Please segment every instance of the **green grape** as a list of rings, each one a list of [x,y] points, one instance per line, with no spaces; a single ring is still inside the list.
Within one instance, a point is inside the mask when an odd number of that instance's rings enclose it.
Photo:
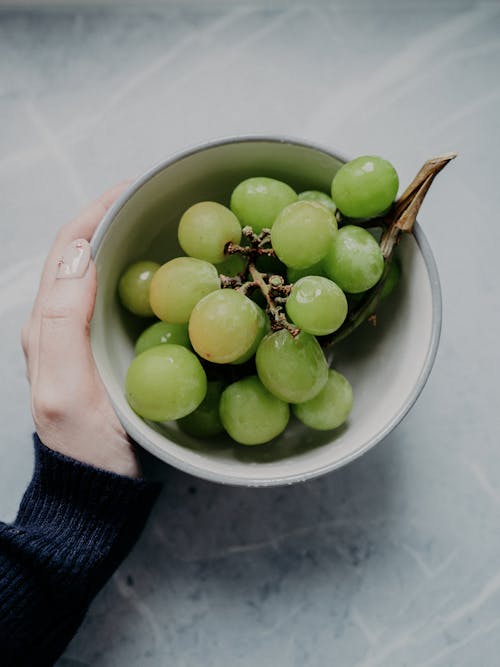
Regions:
[[[282,400],[292,403],[299,403],[310,399],[317,395],[327,381],[328,373],[328,366],[322,350],[315,337],[305,332],[300,332],[295,338],[284,328],[268,335],[261,341],[256,354],[256,365],[258,375],[263,384],[269,391]]]
[[[345,320],[348,308],[347,300],[341,289],[333,282],[327,278],[316,276],[307,276],[297,281],[293,286],[286,302],[286,312],[295,325],[305,332],[316,335],[326,335],[337,330]]]
[[[246,445],[259,445],[269,441],[284,431],[288,423],[290,411],[288,404],[275,396],[267,390],[256,376],[250,376],[228,386],[222,394],[220,405],[220,416],[224,427],[228,433],[236,442]]]
[[[265,177],[252,177],[241,182],[234,190],[231,196],[230,206],[243,227],[247,225],[251,226],[255,233],[260,233],[263,228],[271,228],[277,216],[284,207],[297,200],[297,195],[291,187],[278,180]]]
[[[363,219],[375,217],[382,214],[390,207],[396,196],[399,184],[398,176],[392,164],[385,159],[375,156],[361,156],[343,165],[333,178],[331,191],[332,197],[340,211],[347,217]]]
[[[203,260],[187,257],[178,257],[168,262],[159,268],[151,282],[150,293],[150,303],[155,315],[160,319],[172,323],[184,323],[188,322],[192,309],[203,297],[212,292],[220,289],[220,280],[216,268],[211,264]]]
[[[312,190],[302,192],[298,195],[298,199],[308,201],[314,201],[321,204],[330,210],[334,214],[336,213],[337,207],[332,199],[326,194],[320,191]]]
[[[226,255],[224,260],[221,262],[216,264],[216,268],[218,273],[229,277],[235,277],[245,269],[246,264],[246,260],[242,255],[238,254],[233,254],[229,255]]]
[[[178,229],[178,239],[180,245],[187,255],[212,263],[218,263],[223,261],[225,257],[224,250],[228,242],[238,244],[241,239],[241,227],[237,218],[228,208],[217,202],[205,201],[193,205],[182,215]]]
[[[295,416],[306,425],[317,430],[327,430],[339,427],[345,422],[351,411],[353,402],[353,394],[351,385],[346,378],[335,370],[329,369],[327,382],[321,391],[311,400],[292,406]]]
[[[320,261],[326,254],[337,231],[337,223],[333,214],[323,206],[315,202],[307,201],[298,201],[286,207],[278,216],[271,231],[271,237],[272,245],[278,257],[286,266],[300,269],[308,267]]]
[[[294,283],[301,278],[308,276],[317,276],[326,277],[326,273],[323,266],[323,262],[319,262],[311,266],[302,269],[288,268],[286,274],[288,283]]]
[[[154,314],[151,308],[149,298],[150,285],[155,274],[160,267],[160,264],[150,261],[140,261],[129,266],[120,278],[118,286],[118,291],[121,302],[125,308],[134,314],[143,317],[150,317]]]
[[[198,407],[204,398],[207,390],[207,381],[205,372],[196,356],[183,346],[171,344],[163,344],[147,350],[134,358],[127,372],[125,384],[127,399],[132,409],[141,417],[154,421],[167,421],[179,419],[190,413]]]
[[[167,343],[181,345],[189,348],[190,344],[187,324],[175,324],[164,322],[157,322],[146,329],[141,333],[135,344],[135,354],[138,355],[148,349],[158,345]]]
[[[347,225],[339,230],[324,260],[323,265],[329,278],[336,283],[344,292],[355,293],[362,292],[374,286],[381,277],[384,267],[384,259],[380,248],[373,236],[365,229],[352,225]]]
[[[253,344],[259,332],[259,315],[256,305],[247,297],[240,292],[230,289],[223,289],[209,294],[199,301],[193,309],[189,322],[189,335],[193,348],[202,358],[215,363],[232,363],[247,353]]]
[[[223,382],[215,380],[207,382],[207,392],[205,397],[198,407],[194,411],[182,418],[177,422],[182,431],[192,436],[205,438],[214,436],[222,433],[224,429],[219,414],[219,407],[221,395],[224,387]]]
[[[253,357],[262,339],[270,330],[270,322],[268,317],[264,311],[258,305],[251,301],[254,305],[258,314],[258,331],[253,343],[247,352],[233,362],[232,363],[236,365],[244,363]]]

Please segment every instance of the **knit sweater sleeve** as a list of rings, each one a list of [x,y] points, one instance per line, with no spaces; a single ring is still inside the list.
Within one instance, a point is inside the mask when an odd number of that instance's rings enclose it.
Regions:
[[[11,525],[0,523],[0,664],[4,667],[43,667],[53,665],[77,630],[91,601],[132,547],[138,538],[159,491],[159,485],[142,480],[125,477],[92,467],[56,453],[44,446],[35,433],[35,465],[33,477],[23,497],[17,517]]]

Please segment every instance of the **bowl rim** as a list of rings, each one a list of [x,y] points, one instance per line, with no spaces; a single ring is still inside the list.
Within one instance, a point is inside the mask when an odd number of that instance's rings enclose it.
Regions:
[[[187,473],[209,481],[235,486],[256,487],[267,487],[292,484],[320,476],[346,465],[364,454],[387,436],[403,419],[417,400],[425,385],[432,369],[438,349],[442,325],[442,297],[440,281],[436,262],[429,243],[420,225],[416,221],[413,234],[424,261],[429,278],[432,302],[432,313],[431,334],[424,364],[412,390],[401,407],[386,425],[365,442],[363,447],[336,460],[301,473],[278,475],[263,480],[258,477],[242,477],[236,474],[210,471],[184,461],[166,451],[164,457],[160,458],[156,450],[115,403],[111,395],[108,396],[119,419],[128,434],[143,447],[165,463],[169,464]],[[118,213],[137,191],[146,183],[166,168],[192,155],[228,144],[245,143],[266,143],[289,144],[317,151],[344,162],[351,159],[343,153],[311,141],[285,135],[250,134],[238,136],[229,136],[193,145],[157,163],[134,181],[118,198],[107,211],[95,231],[90,242],[92,256],[94,259],[103,240]]]

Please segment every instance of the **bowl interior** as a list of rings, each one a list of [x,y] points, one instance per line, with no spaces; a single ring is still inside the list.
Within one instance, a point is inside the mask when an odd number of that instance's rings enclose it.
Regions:
[[[396,290],[379,311],[377,326],[364,325],[333,351],[333,367],[346,375],[353,385],[355,399],[352,413],[345,427],[329,432],[312,431],[293,419],[285,433],[266,446],[250,447],[237,445],[227,437],[205,440],[193,438],[181,432],[174,423],[156,424],[143,422],[128,406],[123,389],[126,372],[133,355],[135,336],[150,323],[129,318],[117,302],[116,289],[119,276],[130,263],[144,258],[164,262],[182,253],[177,242],[177,224],[184,210],[197,201],[208,199],[228,204],[231,191],[244,178],[254,175],[264,175],[284,180],[297,190],[320,189],[328,192],[332,178],[342,163],[341,159],[321,149],[292,142],[262,139],[222,142],[184,154],[155,169],[135,184],[108,213],[92,241],[98,273],[98,293],[92,327],[92,345],[98,368],[120,419],[131,436],[156,456],[190,473],[213,480],[235,484],[264,485],[295,482],[334,469],[359,455],[377,442],[396,425],[416,398],[428,375],[437,343],[439,311],[439,288],[432,257],[421,232],[403,239],[398,249],[403,268],[402,279]]]

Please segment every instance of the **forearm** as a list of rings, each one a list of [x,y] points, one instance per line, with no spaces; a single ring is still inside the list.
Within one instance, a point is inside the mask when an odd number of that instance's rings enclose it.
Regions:
[[[10,525],[0,524],[0,664],[31,667],[52,665],[75,633],[92,599],[137,540],[159,490],[158,485],[117,475],[91,467],[50,451],[35,438],[35,469],[33,478],[25,494],[16,521]]]

